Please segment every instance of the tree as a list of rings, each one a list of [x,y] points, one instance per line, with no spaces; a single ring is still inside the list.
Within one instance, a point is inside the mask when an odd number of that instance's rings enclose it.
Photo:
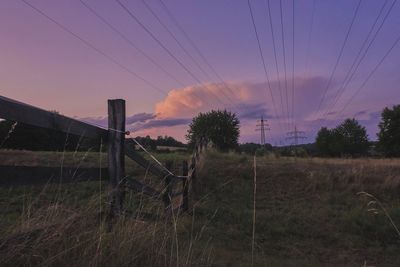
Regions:
[[[333,141],[333,136],[332,131],[325,127],[322,127],[319,131],[317,135],[316,141],[316,145],[317,149],[318,150],[320,155],[325,156],[330,155],[328,156],[333,156],[332,154],[331,147],[330,147]]]
[[[400,105],[392,106],[392,109],[386,107],[383,111],[381,115],[381,121],[378,126],[380,130],[378,134],[378,142],[377,149],[387,156],[396,157],[400,156]]]
[[[347,119],[334,129],[321,128],[317,136],[316,145],[321,156],[340,156],[347,155],[356,156],[365,155],[368,151],[370,145],[365,127],[360,125],[357,120],[353,119]]]
[[[342,155],[353,155],[351,156],[360,155],[365,155],[368,151],[370,145],[365,127],[360,125],[357,120],[353,119],[346,119],[344,122],[334,129],[334,139],[336,146],[340,150],[336,151]]]
[[[239,127],[240,122],[236,115],[236,114],[226,111],[217,111],[213,110],[206,113],[201,113],[192,120],[191,124],[186,137],[190,145],[195,144],[198,140],[205,139],[212,142],[216,148],[224,151],[237,148],[238,144],[238,140],[240,132]]]

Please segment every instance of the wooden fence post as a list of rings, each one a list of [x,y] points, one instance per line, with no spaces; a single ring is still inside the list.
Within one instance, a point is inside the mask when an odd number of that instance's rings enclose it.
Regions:
[[[185,159],[182,163],[182,175],[188,177],[187,178],[183,180],[183,186],[182,203],[182,207],[183,211],[188,211],[189,207],[189,177],[186,176],[188,176],[188,163]]]
[[[165,204],[165,209],[167,216],[170,216],[172,212],[172,205],[171,201],[172,191],[172,182],[171,184],[172,179],[171,175],[167,175],[165,178],[165,192],[163,196],[164,206]],[[166,170],[167,168],[170,172],[172,170],[172,166],[173,162],[171,160],[167,160],[165,164]]]
[[[195,194],[197,189],[196,186],[196,156],[194,153],[191,160],[190,168],[191,170],[191,182],[192,190]]]
[[[125,164],[124,160],[125,156],[124,150],[125,136],[125,100],[119,99],[108,100],[108,153],[108,170],[111,188],[110,199],[110,218],[114,217],[122,211],[123,205],[124,193],[120,185],[125,176]]]

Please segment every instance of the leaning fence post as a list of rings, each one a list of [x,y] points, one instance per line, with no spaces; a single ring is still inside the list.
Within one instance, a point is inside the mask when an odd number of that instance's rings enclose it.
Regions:
[[[165,209],[167,216],[171,215],[172,209],[171,199],[172,191],[172,185],[171,181],[172,179],[171,175],[168,174],[165,178],[165,191],[163,196],[164,206],[165,204]],[[173,162],[171,160],[167,160],[169,161],[166,161],[165,166],[168,171],[171,171]]]
[[[124,148],[125,138],[125,100],[121,99],[116,99],[114,100],[108,100],[108,152],[108,170],[111,188],[110,199],[110,218],[113,218],[117,214],[119,214],[122,210],[124,194],[121,186],[121,182],[125,176]]]
[[[182,176],[186,177],[183,181],[183,186],[182,203],[182,207],[183,211],[188,211],[189,207],[189,186],[188,167],[188,163],[185,159],[182,163]]]

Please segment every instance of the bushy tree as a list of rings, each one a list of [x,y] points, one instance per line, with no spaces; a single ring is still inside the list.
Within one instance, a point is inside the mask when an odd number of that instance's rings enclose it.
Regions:
[[[358,156],[367,154],[370,145],[365,127],[360,125],[357,120],[353,119],[347,119],[334,129],[321,128],[317,136],[316,145],[321,156],[343,156],[345,155]]]
[[[346,119],[342,124],[335,128],[334,138],[337,140],[337,144],[341,154],[354,155],[363,155],[367,153],[370,145],[366,129],[358,123],[358,121],[354,119]]]
[[[318,150],[320,155],[327,155],[332,156],[331,147],[331,146],[333,142],[333,136],[332,131],[325,127],[322,127],[319,131],[317,135],[316,141],[316,145],[317,149]]]
[[[202,139],[205,139],[212,142],[216,148],[224,151],[237,148],[238,144],[238,140],[240,132],[239,127],[240,122],[236,115],[236,114],[227,111],[213,110],[206,113],[201,113],[192,120],[190,127],[186,136],[187,139],[191,145]]]
[[[391,109],[386,107],[383,111],[381,115],[381,121],[378,126],[379,126],[380,130],[378,134],[378,150],[382,152],[386,156],[396,157],[400,156],[400,105],[395,105]]]

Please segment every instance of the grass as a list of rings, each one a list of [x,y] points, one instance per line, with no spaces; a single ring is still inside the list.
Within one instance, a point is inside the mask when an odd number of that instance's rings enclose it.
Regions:
[[[111,232],[108,231],[108,223],[106,219],[108,207],[107,181],[94,181],[81,183],[53,184],[0,188],[0,207],[2,214],[0,222],[0,266],[30,266],[34,265],[53,266],[150,266],[173,265],[185,266],[195,264],[207,267],[209,260],[207,248],[197,248],[196,241],[191,239],[192,235],[187,235],[186,229],[191,223],[191,216],[175,218],[173,222],[166,220],[162,203],[151,200],[140,194],[127,191],[125,205],[126,213],[115,221]],[[58,166],[105,167],[106,155],[102,153],[66,152],[62,153],[50,152],[9,151],[0,152],[0,158],[7,159],[2,162],[7,165],[50,166]],[[127,173],[140,180],[160,186],[163,184],[127,159]],[[177,164],[190,155],[180,152],[175,154],[163,153],[157,156],[162,161],[173,159]],[[179,234],[179,242],[176,241]],[[148,218],[149,213],[152,217]]]
[[[400,238],[392,224],[400,226],[400,159],[360,159],[278,158],[271,156],[257,158],[257,195],[253,191],[255,178],[253,157],[235,154],[225,154],[209,151],[203,161],[195,187],[196,194],[192,200],[193,214],[178,217],[166,224],[162,205],[132,192],[127,193],[127,214],[119,219],[111,232],[107,232],[104,219],[107,206],[106,182],[90,182],[75,184],[13,187],[0,189],[0,208],[2,212],[0,227],[0,265],[9,266],[25,265],[72,266],[250,266],[254,255],[254,266],[365,266],[396,266],[400,259]],[[38,165],[45,164],[56,166],[62,161],[64,165],[92,167],[99,166],[99,160],[106,162],[105,154],[95,153],[65,153],[63,157],[54,152],[1,151],[0,162],[17,165],[28,164],[30,158]],[[127,160],[127,172],[139,179],[155,184],[155,179]],[[163,161],[174,158],[176,165],[188,157],[187,153],[176,152],[156,154]],[[156,214],[153,220],[145,219],[147,213]]]
[[[373,213],[368,205],[372,199],[356,194],[360,192],[367,192],[379,199],[394,222],[400,223],[399,193],[400,171],[400,160],[346,159],[303,159],[264,157],[257,159],[257,195],[256,200],[255,265],[302,266],[318,266],[332,264],[346,266],[363,266],[365,260],[369,265],[386,266],[396,266],[400,259],[399,249],[400,239],[389,219],[381,209],[375,209]],[[250,266],[253,222],[253,157],[231,154],[209,153],[201,173],[202,194],[209,193],[208,198],[197,205],[196,211],[199,216],[199,228],[203,223],[200,217],[208,217],[217,211],[205,234],[213,239],[216,263]]]

